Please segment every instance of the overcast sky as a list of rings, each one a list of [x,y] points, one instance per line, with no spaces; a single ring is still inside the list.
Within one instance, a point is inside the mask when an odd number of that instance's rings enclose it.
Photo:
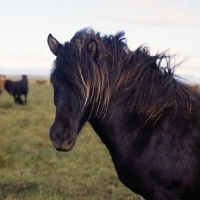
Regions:
[[[80,29],[90,26],[96,31],[106,34],[114,34],[121,30],[125,31],[128,45],[132,51],[142,44],[149,46],[152,55],[163,50],[170,49],[170,54],[177,54],[176,58],[176,62],[185,61],[178,69],[176,73],[192,81],[200,81],[200,0],[136,0],[117,0],[113,1],[109,0],[27,0],[7,0],[1,2],[0,7],[0,74],[26,74],[49,75],[52,63],[55,57],[50,51],[47,42],[47,37],[50,32],[57,40],[62,43],[69,40]]]

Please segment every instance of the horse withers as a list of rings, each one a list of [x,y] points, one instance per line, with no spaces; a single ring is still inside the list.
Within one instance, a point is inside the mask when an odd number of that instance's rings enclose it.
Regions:
[[[20,81],[16,81],[6,80],[5,83],[5,88],[8,93],[14,97],[14,100],[16,104],[20,104],[21,105],[27,104],[28,87],[28,82],[27,75],[22,75],[22,79]],[[24,101],[22,100],[21,95],[24,95]]]
[[[120,180],[127,187],[147,200],[200,200],[200,95],[198,91],[182,82],[180,78],[174,76],[174,67],[170,63],[171,57],[165,53],[158,54],[151,56],[147,47],[142,46],[133,51],[129,49],[125,41],[123,31],[114,35],[102,36],[91,29],[85,29],[76,33],[71,40],[63,45],[56,40],[50,33],[48,37],[48,43],[51,50],[56,57],[50,78],[54,88],[54,103],[56,107],[56,115],[55,120],[50,130],[50,138],[55,148],[60,151],[71,151],[75,143],[78,135],[85,122],[89,121],[92,126],[108,149]]]

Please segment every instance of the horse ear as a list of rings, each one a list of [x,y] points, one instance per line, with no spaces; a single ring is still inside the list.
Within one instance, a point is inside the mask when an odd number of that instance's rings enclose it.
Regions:
[[[53,37],[52,34],[49,34],[48,39],[47,37],[47,42],[50,48],[50,49],[55,56],[57,56],[60,50],[62,49],[63,45],[59,43],[56,39],[56,38]]]
[[[87,48],[87,49],[88,52],[95,61],[97,59],[98,47],[97,42],[92,38],[90,42],[88,43]]]

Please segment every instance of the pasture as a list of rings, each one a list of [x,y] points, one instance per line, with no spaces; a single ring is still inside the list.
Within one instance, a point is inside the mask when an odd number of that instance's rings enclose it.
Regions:
[[[69,153],[63,152],[57,152],[49,139],[49,129],[54,120],[55,110],[53,102],[53,90],[51,86],[45,85],[36,85],[34,80],[29,80],[29,85],[28,104],[25,106],[15,105],[12,97],[5,90],[2,94],[0,100],[0,192],[0,199],[15,200],[42,200],[46,199],[57,200],[80,200],[84,199],[91,200],[135,200],[139,198],[128,189],[119,181],[109,154],[106,148],[92,129],[89,124],[85,125],[79,137],[73,150]]]

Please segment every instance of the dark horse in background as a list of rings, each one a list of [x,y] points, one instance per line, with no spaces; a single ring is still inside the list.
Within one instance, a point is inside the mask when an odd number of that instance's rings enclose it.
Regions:
[[[16,104],[18,104],[22,105],[27,104],[28,85],[28,82],[27,75],[22,75],[22,79],[20,81],[16,81],[6,80],[5,83],[5,88],[8,93],[14,97],[14,100]],[[22,100],[21,95],[24,95],[24,101]]]
[[[108,149],[120,180],[127,187],[147,200],[200,200],[200,95],[197,90],[183,83],[179,78],[174,75],[174,67],[170,63],[171,57],[162,52],[151,56],[147,47],[142,46],[133,51],[129,49],[124,39],[124,33],[120,32],[115,35],[102,36],[91,29],[85,29],[76,33],[70,41],[62,45],[50,34],[48,38],[48,43],[51,50],[56,57],[50,78],[54,88],[54,103],[56,107],[56,114],[55,121],[50,130],[50,138],[55,148],[60,151],[70,151],[73,147],[80,130],[88,120],[94,129]]]

